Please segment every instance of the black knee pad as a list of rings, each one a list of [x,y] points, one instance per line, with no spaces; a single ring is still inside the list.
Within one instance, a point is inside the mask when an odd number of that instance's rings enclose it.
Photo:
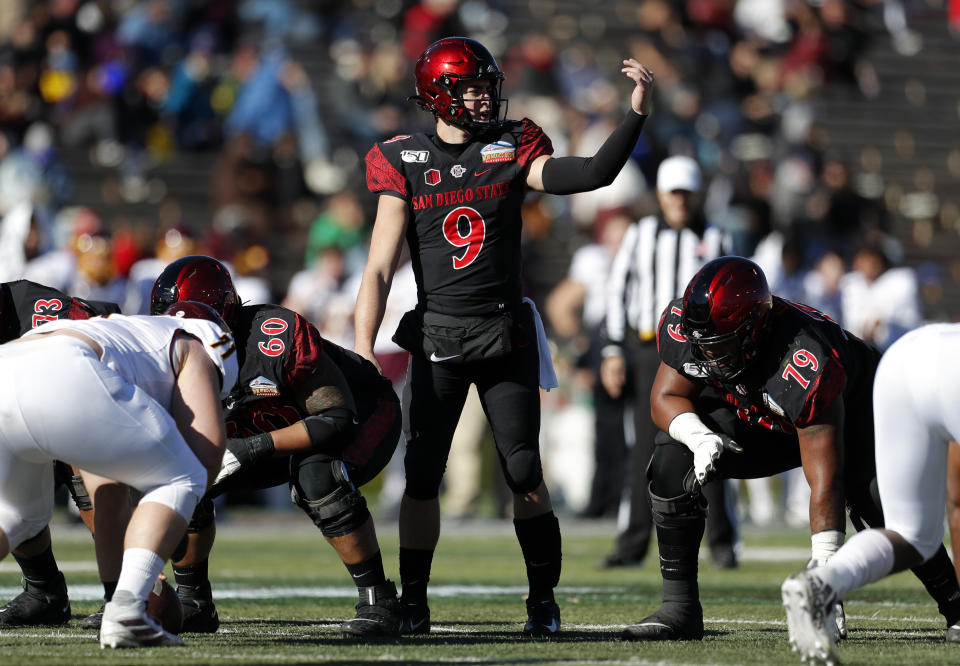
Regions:
[[[66,484],[72,498],[78,510],[83,511],[88,511],[93,509],[92,501],[86,489],[81,476],[72,474]]]
[[[310,492],[298,482],[291,484],[291,500],[307,514],[325,537],[340,537],[355,531],[366,522],[370,515],[365,499],[349,479],[349,468],[341,461],[335,460],[327,463],[327,475],[314,474],[309,476],[314,483],[322,478],[329,479],[328,492],[318,495],[311,493],[322,486],[308,483]]]
[[[677,442],[662,432],[656,437],[654,450],[647,468],[647,477],[650,483],[650,492],[661,497],[675,497],[695,491],[693,487],[695,478],[693,474],[693,453],[684,445]]]
[[[215,509],[213,500],[209,496],[205,496],[198,502],[187,528],[187,533],[198,533],[202,531],[214,522],[215,518]]]
[[[308,500],[315,500],[325,496],[334,491],[340,484],[334,475],[335,463],[340,462],[331,456],[324,453],[311,453],[311,454],[291,457],[289,477],[297,488],[300,496]]]
[[[507,485],[514,494],[524,494],[532,492],[538,488],[543,479],[541,463],[538,450],[520,449],[511,453],[508,457],[504,457],[501,462]]]

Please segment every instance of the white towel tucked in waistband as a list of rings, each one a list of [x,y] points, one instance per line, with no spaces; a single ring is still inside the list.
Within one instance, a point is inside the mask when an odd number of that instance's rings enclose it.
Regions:
[[[558,387],[558,383],[554,368],[544,327],[540,316],[534,303],[530,298],[524,297],[522,301],[530,305],[533,314],[536,327],[539,358],[539,380],[541,388],[548,390]]]

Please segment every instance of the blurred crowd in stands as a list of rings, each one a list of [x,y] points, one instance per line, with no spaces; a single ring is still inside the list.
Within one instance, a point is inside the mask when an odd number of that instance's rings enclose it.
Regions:
[[[525,205],[527,290],[541,304],[563,281],[582,285],[549,316],[562,388],[544,396],[544,461],[569,512],[589,512],[593,436],[589,389],[597,377],[581,362],[587,330],[602,318],[602,279],[625,225],[654,209],[652,182],[661,159],[680,154],[694,157],[705,173],[701,202],[706,219],[729,234],[734,252],[759,261],[777,294],[813,305],[881,348],[926,319],[942,317],[939,269],[932,265],[905,265],[906,246],[869,155],[837,154],[824,139],[819,115],[825,95],[869,102],[882,93],[877,73],[867,54],[873,42],[908,59],[924,49],[922,35],[911,29],[911,0],[604,0],[569,3],[556,0],[2,0],[0,18],[0,282],[25,277],[83,297],[119,302],[126,314],[145,312],[153,279],[167,262],[189,253],[210,253],[231,265],[243,300],[280,302],[306,315],[328,338],[351,347],[353,307],[376,203],[363,186],[362,157],[374,141],[431,127],[431,118],[413,105],[412,63],[427,44],[444,35],[477,37],[495,53],[505,74],[510,118],[534,117],[553,141],[557,154],[591,155],[624,112],[620,60],[633,56],[656,73],[656,107],[626,168],[609,188],[572,197],[531,197]],[[386,373],[401,383],[406,357],[390,342],[391,320],[416,303],[412,273],[407,265],[396,277],[380,347]],[[484,435],[482,422],[450,458],[468,461]],[[476,496],[458,486],[457,515],[476,512]],[[942,2],[944,22],[960,28],[960,2]],[[468,485],[484,466],[475,459],[455,483]],[[592,252],[588,270],[570,259],[584,246]]]

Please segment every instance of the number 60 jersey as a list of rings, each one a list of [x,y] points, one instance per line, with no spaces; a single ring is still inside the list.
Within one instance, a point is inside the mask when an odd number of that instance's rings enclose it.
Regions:
[[[814,422],[842,395],[845,408],[845,430],[848,435],[872,436],[872,385],[880,353],[813,308],[774,296],[770,321],[756,359],[730,383],[719,383],[702,373],[695,361],[691,344],[679,333],[683,301],[675,299],[664,312],[658,329],[657,340],[661,360],[691,381],[711,387],[733,406],[741,420],[776,431],[793,432]]]
[[[526,191],[527,165],[538,156],[553,153],[551,141],[533,121],[526,120],[505,122],[498,128],[472,138],[465,144],[452,146],[429,134],[402,135],[374,145],[366,156],[366,174],[368,190],[405,199],[410,215],[407,236],[417,283],[419,304],[432,311],[453,315],[487,314],[496,309],[521,303],[521,208]]]

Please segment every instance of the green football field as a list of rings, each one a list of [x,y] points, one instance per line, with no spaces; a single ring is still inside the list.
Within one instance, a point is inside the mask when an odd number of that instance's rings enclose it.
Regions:
[[[640,569],[601,571],[594,566],[609,549],[613,527],[610,522],[590,523],[564,519],[564,573],[558,592],[564,627],[562,637],[548,640],[523,639],[518,633],[525,618],[522,562],[509,520],[444,526],[431,580],[433,633],[424,637],[362,643],[341,638],[338,624],[352,612],[355,594],[346,572],[315,529],[301,516],[290,512],[277,517],[256,514],[222,524],[210,568],[222,625],[217,635],[185,635],[186,647],[125,651],[100,651],[94,633],[80,629],[81,618],[96,609],[101,591],[92,561],[92,544],[87,533],[58,521],[54,531],[55,549],[70,586],[74,620],[62,628],[0,630],[0,664],[186,663],[207,664],[403,663],[424,664],[800,664],[789,650],[779,592],[781,580],[805,562],[810,541],[803,531],[746,530],[740,569],[720,572],[701,560],[701,590],[707,634],[702,642],[639,644],[619,641],[620,629],[658,607],[660,578],[653,557]],[[881,664],[960,664],[960,646],[943,643],[944,623],[917,580],[907,572],[862,590],[846,601],[850,638],[840,646],[844,663]],[[379,528],[388,576],[396,579],[396,524],[384,523]],[[0,564],[0,594],[6,600],[18,591],[19,574],[9,557]]]

